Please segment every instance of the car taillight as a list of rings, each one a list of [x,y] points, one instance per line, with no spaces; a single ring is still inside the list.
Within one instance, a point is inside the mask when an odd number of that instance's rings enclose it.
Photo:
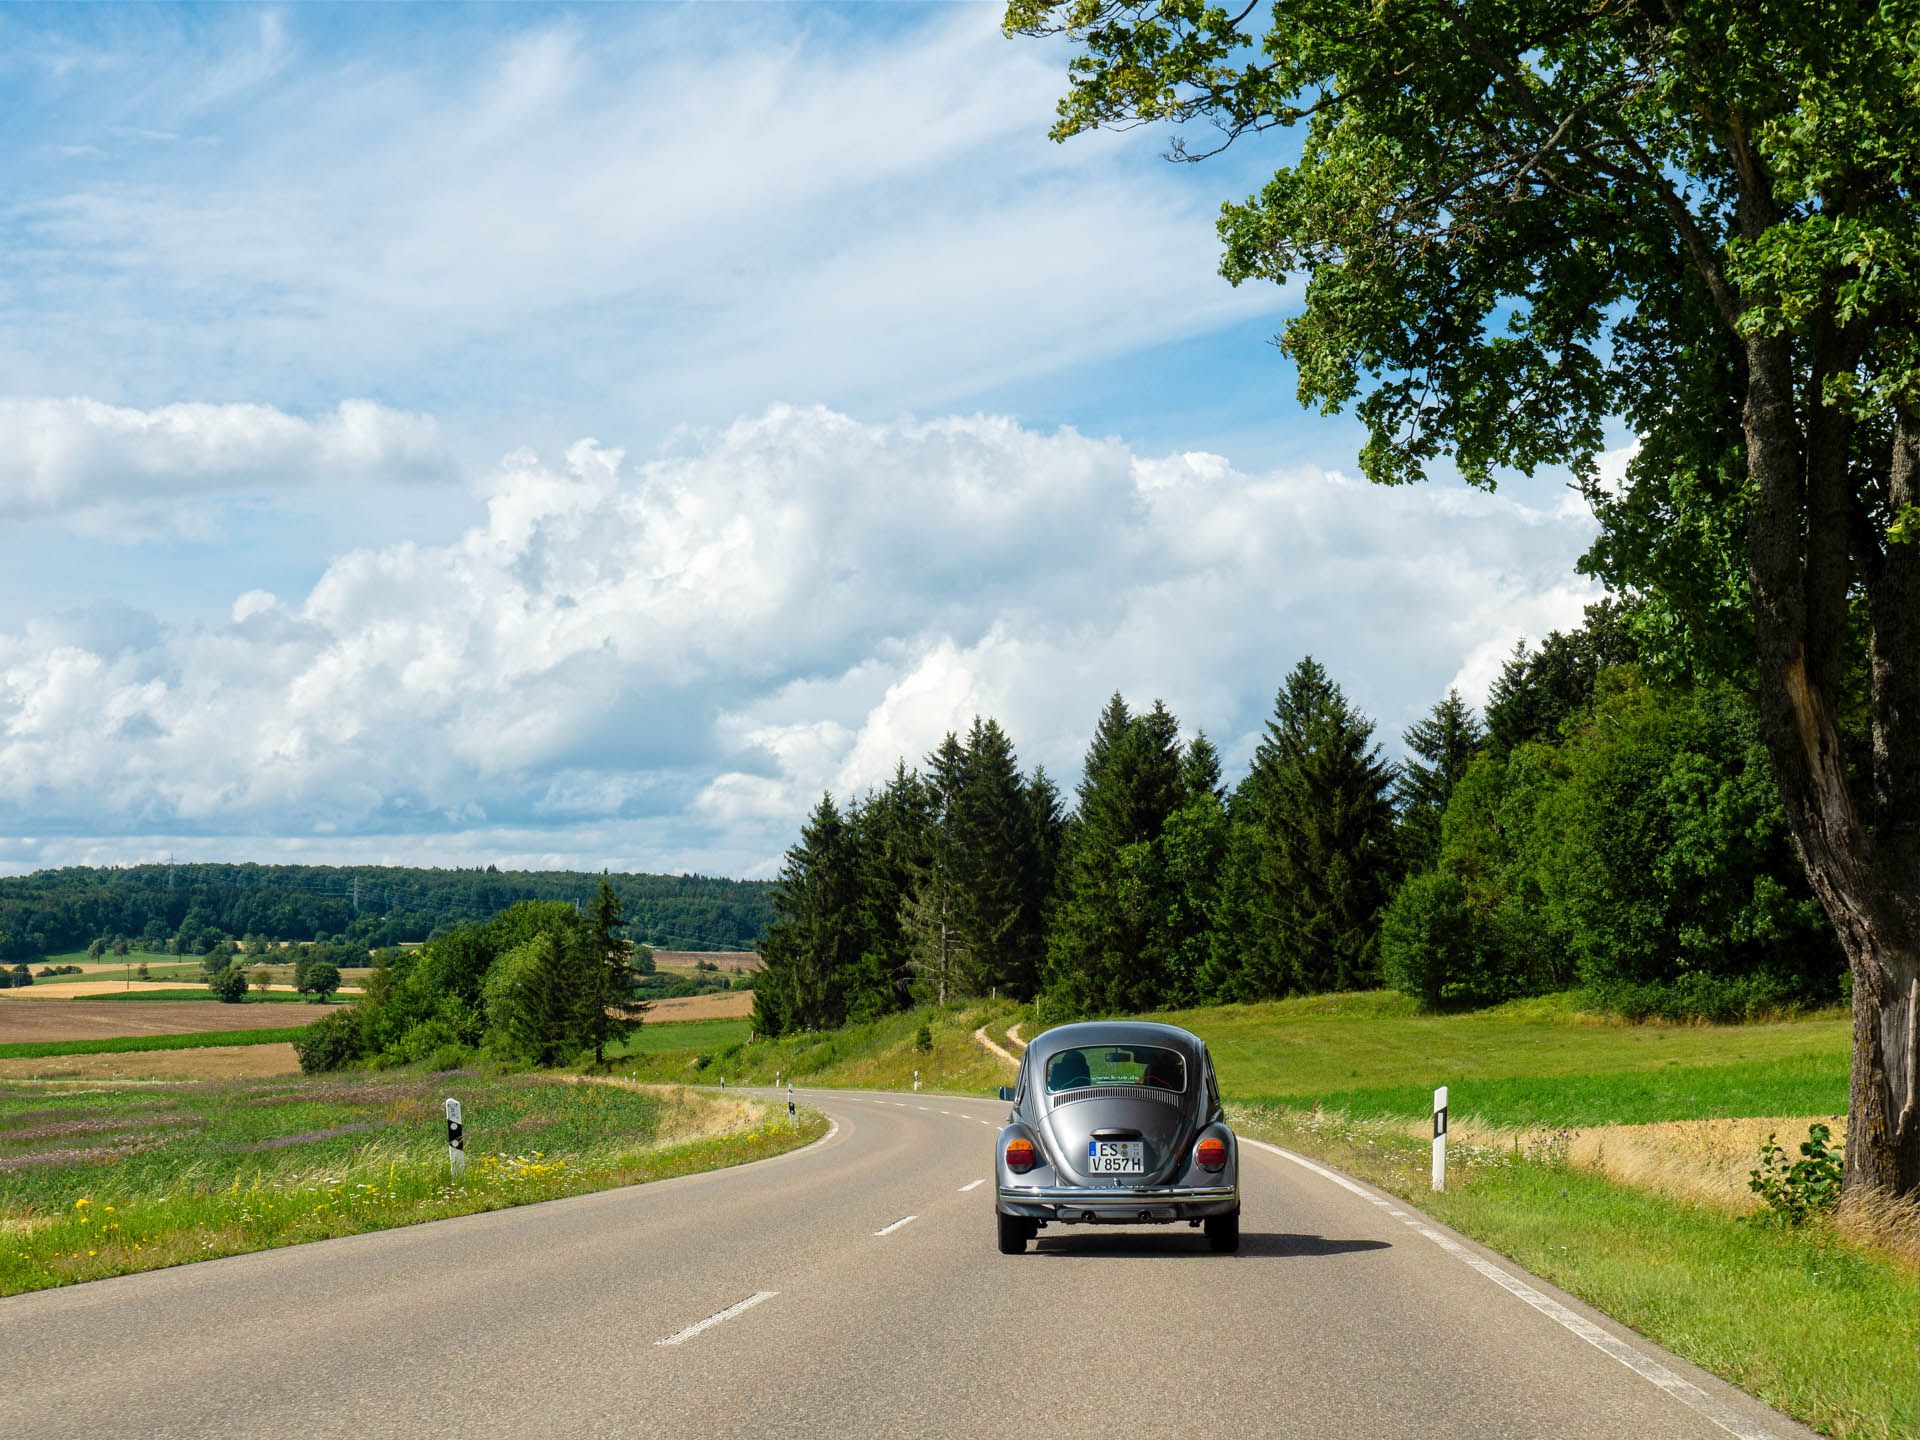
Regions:
[[[1227,1157],[1227,1146],[1223,1140],[1213,1137],[1201,1139],[1196,1148],[1196,1160],[1201,1168],[1208,1171],[1218,1171],[1224,1168]]]
[[[1015,1173],[1023,1174],[1033,1169],[1037,1163],[1037,1152],[1032,1142],[1023,1138],[1016,1138],[1008,1142],[1005,1151],[1005,1158],[1008,1169]]]

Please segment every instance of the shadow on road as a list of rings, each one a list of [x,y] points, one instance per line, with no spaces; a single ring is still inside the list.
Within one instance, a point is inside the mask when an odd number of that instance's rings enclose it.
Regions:
[[[1035,1255],[1059,1258],[1086,1257],[1163,1257],[1210,1253],[1203,1233],[1183,1230],[1148,1233],[1120,1231],[1101,1231],[1065,1234],[1043,1233],[1035,1244]],[[1389,1242],[1363,1239],[1334,1239],[1306,1234],[1242,1232],[1239,1257],[1298,1258],[1339,1255],[1392,1248]]]

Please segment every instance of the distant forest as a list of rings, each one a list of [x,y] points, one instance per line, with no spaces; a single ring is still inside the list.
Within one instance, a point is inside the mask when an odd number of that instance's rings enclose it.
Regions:
[[[0,879],[0,958],[21,962],[121,938],[142,949],[201,955],[223,940],[256,937],[277,941],[344,940],[374,948],[427,940],[461,925],[489,919],[524,900],[590,903],[603,877],[586,872],[182,863],[112,868],[66,868]],[[646,945],[681,950],[738,950],[754,948],[772,918],[771,883],[684,875],[615,874],[607,876],[625,911],[624,938]]]

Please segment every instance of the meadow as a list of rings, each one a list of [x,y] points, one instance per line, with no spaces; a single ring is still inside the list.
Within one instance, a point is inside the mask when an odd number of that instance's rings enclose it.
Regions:
[[[90,1086],[24,1081],[0,1082],[0,1295],[201,1259],[459,1215],[740,1163],[787,1150],[824,1132],[824,1121],[810,1113],[801,1127],[745,1099],[541,1074],[489,1075],[458,1072],[193,1083],[134,1082]],[[450,1179],[442,1107],[447,1095],[463,1101],[469,1163],[464,1179]]]

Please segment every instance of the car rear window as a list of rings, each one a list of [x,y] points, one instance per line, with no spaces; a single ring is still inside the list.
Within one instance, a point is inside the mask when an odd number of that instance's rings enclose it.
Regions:
[[[1141,1086],[1182,1093],[1186,1090],[1186,1061],[1178,1051],[1156,1046],[1099,1045],[1064,1049],[1048,1059],[1045,1072],[1046,1088],[1049,1094],[1093,1086]]]

